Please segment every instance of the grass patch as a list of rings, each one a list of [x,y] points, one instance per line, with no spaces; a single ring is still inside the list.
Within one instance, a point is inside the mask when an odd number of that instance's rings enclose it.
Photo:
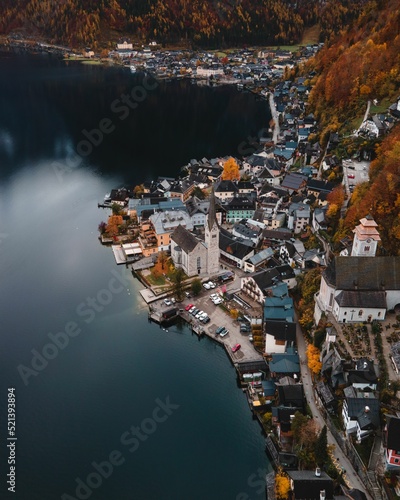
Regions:
[[[83,59],[82,64],[91,65],[101,65],[104,64],[100,61],[98,60],[84,60]]]
[[[387,112],[388,108],[392,103],[393,102],[387,99],[385,100],[383,100],[377,105],[376,106],[372,104],[370,108],[370,113],[373,114],[379,113],[383,113]]]
[[[302,45],[311,45],[316,44],[319,42],[320,30],[320,26],[317,24],[313,26],[305,29],[303,33],[302,41]]]

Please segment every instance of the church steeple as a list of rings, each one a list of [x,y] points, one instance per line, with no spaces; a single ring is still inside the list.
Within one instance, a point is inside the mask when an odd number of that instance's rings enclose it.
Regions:
[[[210,196],[210,204],[205,227],[205,244],[207,248],[207,271],[210,276],[218,274],[219,270],[219,259],[220,255],[219,242],[219,228],[216,216],[216,203],[214,189],[213,187]]]
[[[378,225],[369,213],[367,216],[360,220],[360,224],[353,229],[354,236],[351,256],[363,256],[372,257],[376,255],[377,246],[380,239],[379,233],[376,229]]]
[[[209,211],[207,217],[207,223],[209,231],[212,231],[212,229],[215,223],[217,226],[216,213],[216,205],[214,188],[213,186],[211,192],[210,196],[210,200]]]

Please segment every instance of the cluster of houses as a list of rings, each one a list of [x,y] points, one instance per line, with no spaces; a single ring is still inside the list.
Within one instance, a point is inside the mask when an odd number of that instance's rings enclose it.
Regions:
[[[315,44],[302,47],[297,54],[287,50],[275,49],[262,50],[238,49],[231,51],[228,56],[221,58],[214,52],[187,50],[163,50],[154,40],[145,46],[138,46],[127,38],[122,38],[117,43],[115,49],[110,52],[109,56],[118,60],[131,67],[148,71],[158,78],[171,78],[190,77],[197,80],[211,80],[223,83],[236,83],[240,85],[250,85],[256,83],[260,85],[268,85],[274,80],[282,76],[286,67],[290,68],[310,58],[320,49],[323,44]],[[94,52],[88,48],[84,54],[88,57],[95,57]]]
[[[122,246],[127,262],[144,257],[155,257],[161,251],[168,252],[176,268],[181,268],[190,277],[213,278],[226,268],[240,270],[240,290],[236,291],[245,305],[247,300],[259,305],[262,310],[265,350],[270,380],[254,379],[250,386],[252,404],[258,410],[270,408],[281,450],[286,461],[294,498],[301,498],[299,491],[315,491],[314,499],[323,491],[327,498],[333,498],[333,481],[325,472],[297,471],[297,463],[293,453],[291,423],[295,411],[306,414],[306,402],[300,374],[300,360],[296,348],[296,327],[293,301],[289,292],[296,286],[296,274],[315,267],[323,268],[320,290],[316,295],[314,319],[317,325],[323,315],[331,315],[338,323],[383,321],[388,311],[400,306],[400,258],[376,255],[380,238],[376,222],[367,214],[354,229],[354,235],[341,254],[330,261],[322,248],[306,248],[305,243],[312,232],[317,234],[327,229],[328,194],[336,187],[333,183],[320,179],[315,163],[322,153],[319,144],[310,142],[308,138],[316,129],[315,117],[307,112],[306,102],[309,90],[303,77],[294,82],[284,81],[276,85],[273,97],[280,121],[280,132],[276,141],[266,141],[249,154],[235,160],[239,168],[240,180],[224,180],[224,165],[229,157],[193,160],[183,167],[179,178],[162,177],[142,184],[140,197],[136,197],[128,190],[112,190],[107,202],[123,204],[130,218],[137,221],[138,235],[136,242]],[[380,408],[377,376],[372,362],[366,358],[350,361],[342,359],[335,347],[335,331],[331,328],[327,333],[321,356],[323,380],[315,387],[315,396],[328,413],[336,414],[338,410],[336,389],[342,389],[344,396],[341,413],[346,435],[360,442],[378,430],[380,423]],[[384,443],[386,469],[400,471],[400,417],[394,415],[387,418]],[[331,134],[322,169],[327,171],[341,166],[341,161],[329,151],[340,142],[336,134]],[[400,100],[389,110],[394,118],[399,106]],[[355,493],[347,492],[347,498],[362,498]]]

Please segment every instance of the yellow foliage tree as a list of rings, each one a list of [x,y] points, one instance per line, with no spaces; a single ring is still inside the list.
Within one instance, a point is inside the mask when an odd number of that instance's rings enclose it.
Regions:
[[[284,472],[280,472],[276,474],[275,479],[275,490],[277,499],[282,500],[288,499],[289,495],[290,487],[290,483],[289,479],[286,474],[282,473]]]
[[[231,317],[236,320],[238,318],[239,312],[237,309],[231,309],[230,312]]]
[[[322,363],[320,360],[320,353],[319,349],[312,344],[309,344],[307,348],[307,352],[308,366],[313,374],[316,375],[320,373],[322,367]]]
[[[234,158],[231,157],[224,163],[223,172],[220,179],[224,180],[239,180],[240,176],[239,167]]]

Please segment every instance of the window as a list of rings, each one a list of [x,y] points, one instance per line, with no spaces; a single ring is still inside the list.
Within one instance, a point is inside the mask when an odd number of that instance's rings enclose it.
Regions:
[[[367,252],[371,251],[370,250],[370,246],[368,245],[364,247],[364,251]]]
[[[344,313],[344,316],[348,315],[347,314],[346,310]]]
[[[197,267],[199,271],[201,268],[201,257],[197,257]]]
[[[358,317],[359,315],[359,317],[363,315],[363,310],[359,310]]]
[[[378,317],[381,317],[381,312],[378,312]]]

